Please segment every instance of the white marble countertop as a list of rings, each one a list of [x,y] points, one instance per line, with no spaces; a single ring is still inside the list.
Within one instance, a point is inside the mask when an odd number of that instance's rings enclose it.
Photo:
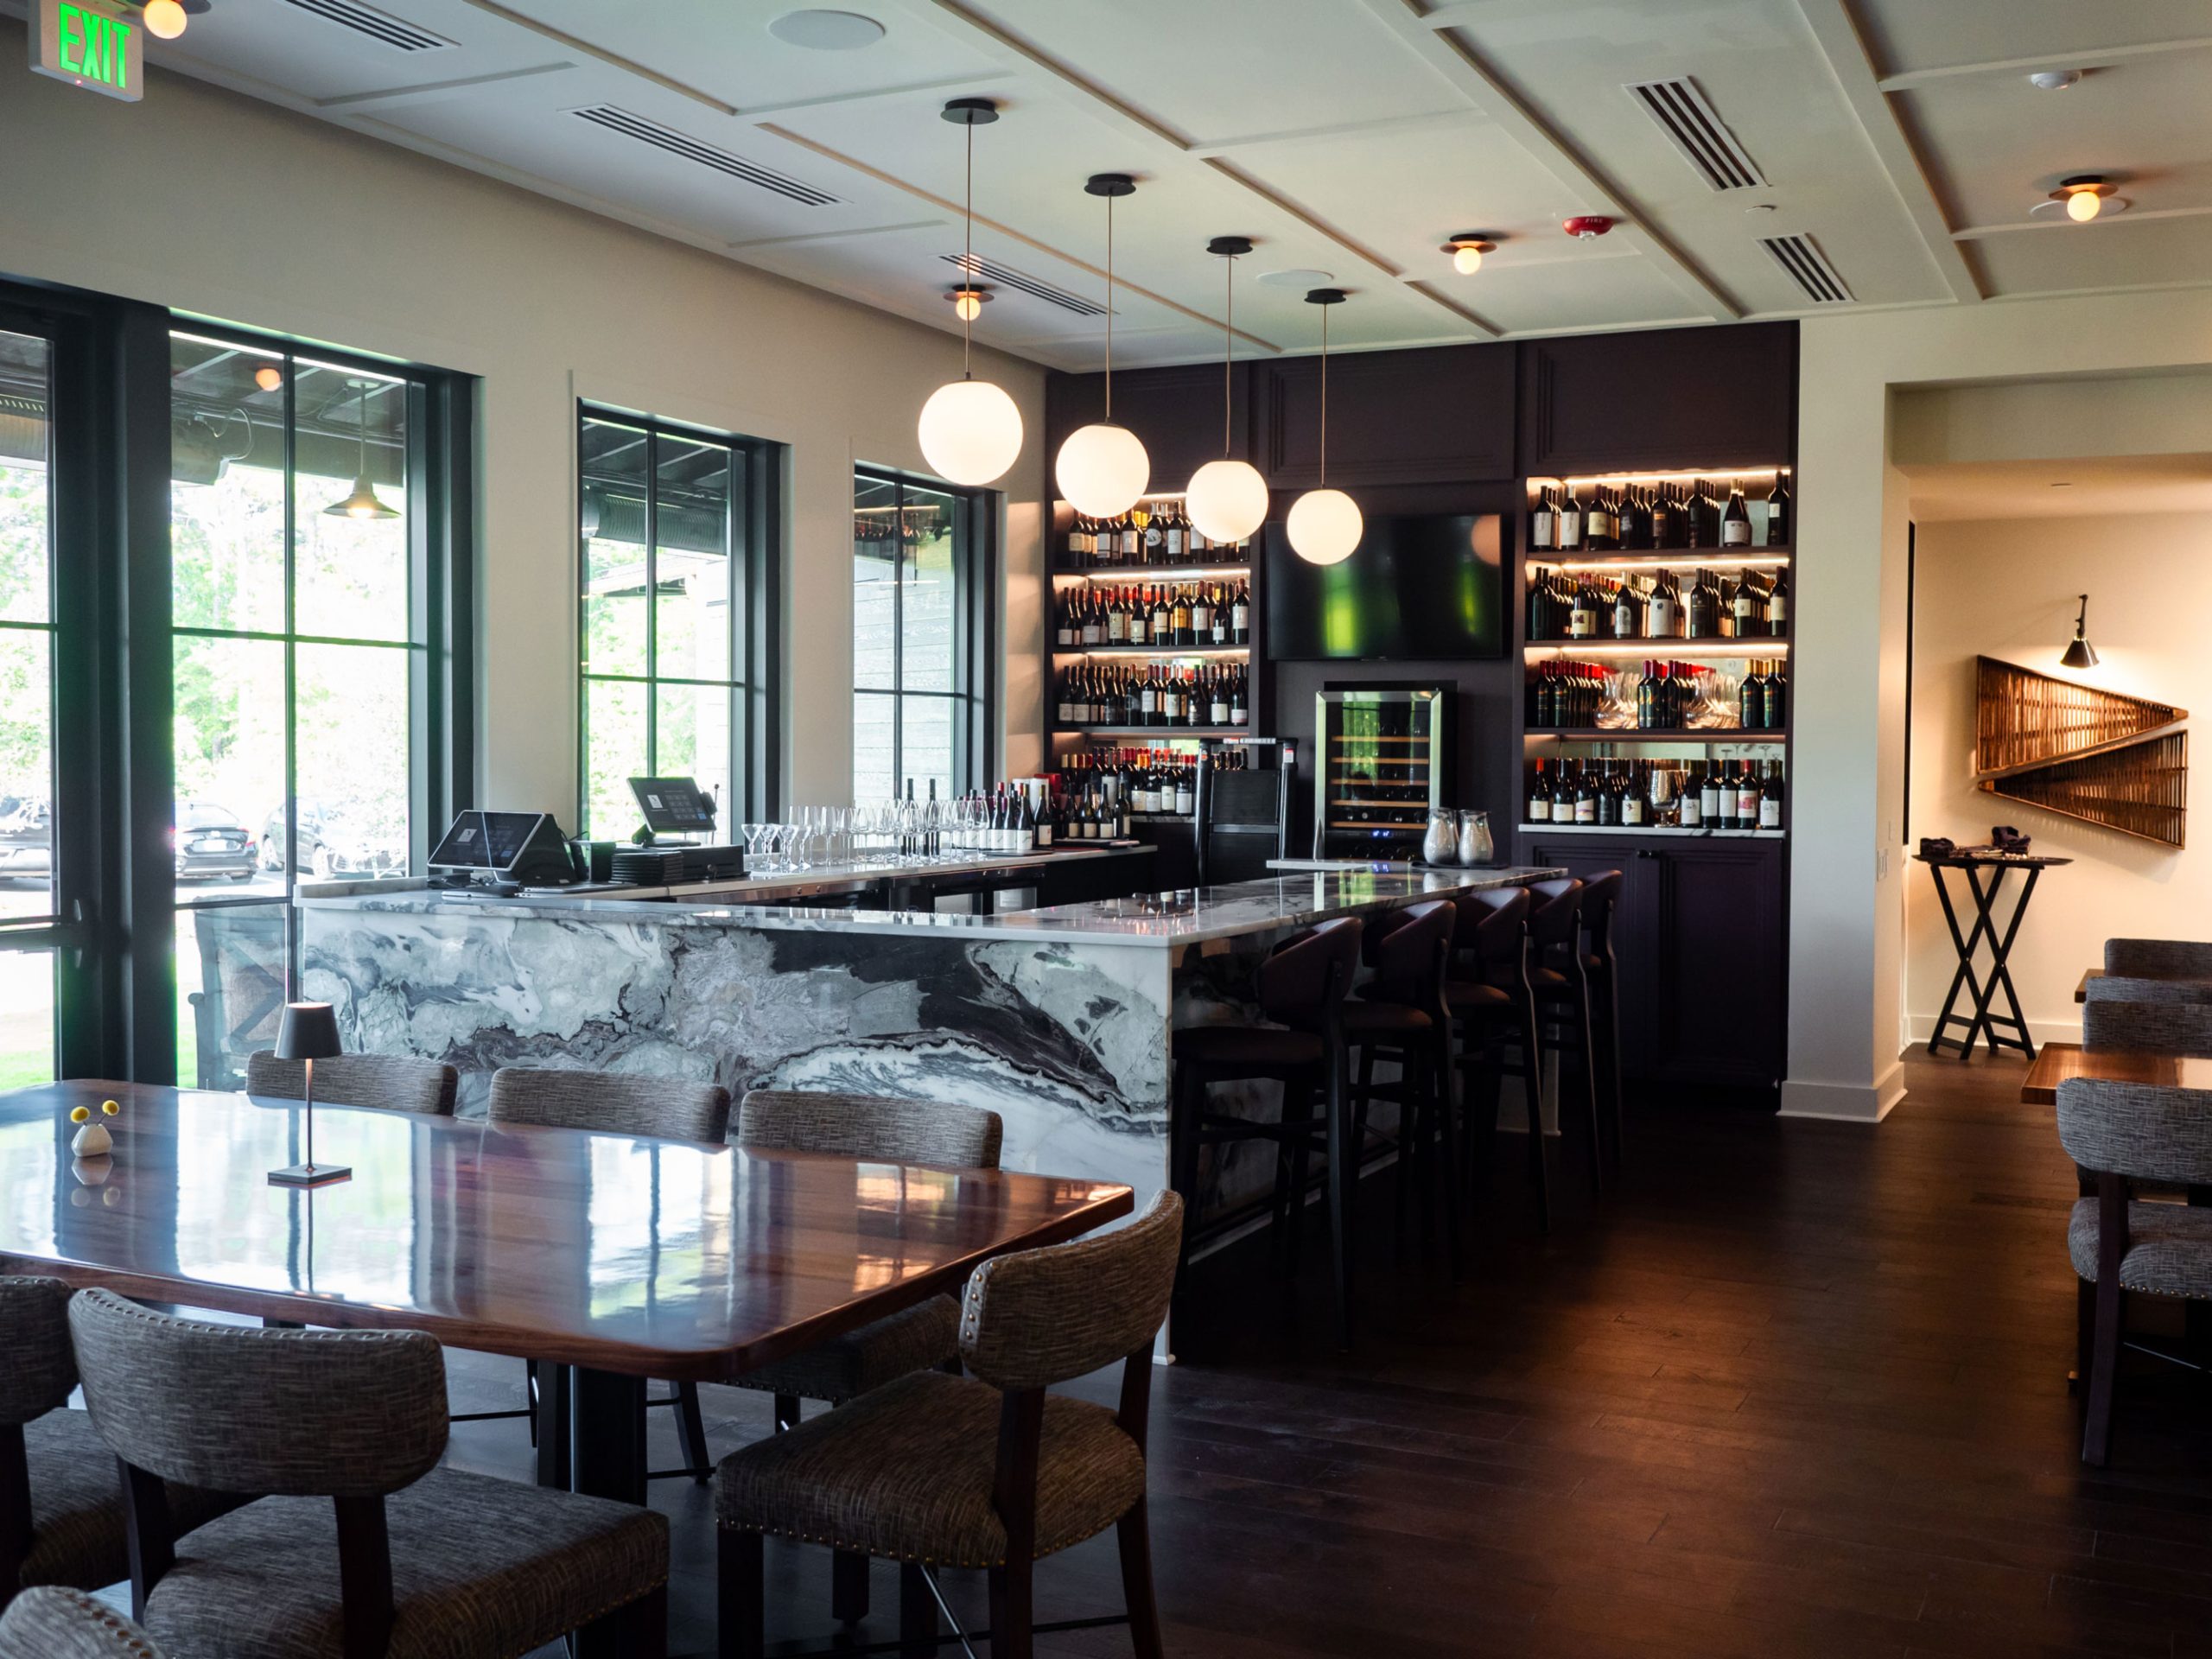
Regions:
[[[789,904],[702,903],[679,890],[676,902],[611,897],[449,898],[422,883],[342,883],[302,888],[297,902],[302,909],[513,919],[543,918],[582,925],[594,922],[885,935],[957,937],[976,941],[1095,942],[1173,947],[1302,926],[1332,917],[1556,877],[1561,869],[1516,867],[1452,870],[1398,870],[1363,866],[1285,875],[1217,887],[1069,904],[989,915],[906,910],[852,910]],[[795,880],[859,880],[858,873],[801,872]]]

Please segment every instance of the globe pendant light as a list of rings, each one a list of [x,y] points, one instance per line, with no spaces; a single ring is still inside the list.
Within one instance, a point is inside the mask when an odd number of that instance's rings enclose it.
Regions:
[[[1077,429],[1064,442],[1056,457],[1055,476],[1060,495],[1083,516],[1112,519],[1128,511],[1144,493],[1149,480],[1149,461],[1142,445],[1133,432],[1111,422],[1111,339],[1113,305],[1112,220],[1114,200],[1134,194],[1136,181],[1127,175],[1101,174],[1088,179],[1084,189],[1107,201],[1106,347],[1103,419]]]
[[[399,517],[398,511],[385,505],[377,497],[367,471],[365,454],[365,398],[371,382],[359,381],[352,383],[359,391],[359,430],[360,448],[356,480],[347,497],[324,508],[325,516],[346,517],[359,520],[389,519]]]
[[[1224,327],[1224,458],[1206,462],[1195,472],[1186,487],[1185,511],[1191,522],[1212,543],[1233,545],[1247,539],[1265,520],[1269,495],[1263,476],[1246,461],[1228,457],[1231,442],[1233,332],[1233,269],[1235,258],[1251,251],[1252,240],[1241,235],[1212,238],[1207,251],[1224,258],[1228,276]]]
[[[984,296],[973,284],[975,260],[972,250],[972,164],[974,129],[998,120],[997,105],[988,99],[965,98],[949,101],[941,118],[967,129],[966,240],[962,264],[963,284],[953,296],[964,336],[963,378],[941,387],[925,402],[918,425],[918,444],[931,471],[952,483],[970,486],[989,484],[1002,476],[1019,457],[1024,436],[1020,410],[1007,392],[995,384],[973,378],[971,365],[971,326]],[[971,293],[976,296],[971,303],[960,296]]]
[[[1321,385],[1319,469],[1321,486],[1300,495],[1293,504],[1287,517],[1286,531],[1293,550],[1306,562],[1324,566],[1341,563],[1357,550],[1363,531],[1363,518],[1357,504],[1344,493],[1325,487],[1327,391],[1327,307],[1342,302],[1346,296],[1341,289],[1324,288],[1308,291],[1306,302],[1323,307],[1320,366]]]

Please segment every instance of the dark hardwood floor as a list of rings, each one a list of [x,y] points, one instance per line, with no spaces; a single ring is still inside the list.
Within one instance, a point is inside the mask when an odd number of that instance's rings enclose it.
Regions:
[[[1880,1128],[1675,1111],[1633,1116],[1627,1180],[1599,1211],[1570,1203],[1548,1241],[1535,1236],[1510,1146],[1461,1284],[1416,1250],[1395,1257],[1388,1175],[1370,1182],[1359,1349],[1333,1351],[1318,1235],[1298,1282],[1277,1274],[1261,1240],[1199,1265],[1179,1329],[1179,1363],[1156,1373],[1152,1499],[1160,1595],[1172,1654],[1243,1659],[1265,1655],[1901,1656],[2212,1656],[2212,1392],[2190,1375],[2131,1366],[2109,1470],[2084,1469],[2068,1374],[2075,1300],[2063,1236],[2075,1184],[2047,1109],[2017,1103],[2021,1063],[1914,1058],[1909,1097]],[[712,1645],[711,1501],[703,1489],[660,1481],[653,1496],[676,1523],[677,1649]],[[1039,1618],[1077,1618],[1120,1611],[1111,1538],[1057,1556],[1039,1572]],[[827,1555],[772,1547],[779,1641],[829,1634]],[[455,1460],[521,1477],[528,1458],[519,1424],[457,1428]],[[767,1432],[767,1401],[737,1389],[707,1390],[717,1449]],[[454,1357],[457,1408],[512,1392],[514,1363]],[[1126,1655],[1117,1628],[1045,1638],[1044,1655]],[[894,1574],[876,1567],[876,1613],[853,1641],[894,1637]],[[981,1575],[946,1575],[962,1617],[982,1626]],[[668,1424],[656,1421],[661,1458],[676,1457]]]

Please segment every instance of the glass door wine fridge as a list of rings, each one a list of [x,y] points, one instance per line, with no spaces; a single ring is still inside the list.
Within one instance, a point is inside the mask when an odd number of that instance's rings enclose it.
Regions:
[[[1448,756],[1446,726],[1452,687],[1332,688],[1316,694],[1316,728],[1321,756],[1315,798],[1314,855],[1318,858],[1418,859],[1430,813],[1445,803]]]

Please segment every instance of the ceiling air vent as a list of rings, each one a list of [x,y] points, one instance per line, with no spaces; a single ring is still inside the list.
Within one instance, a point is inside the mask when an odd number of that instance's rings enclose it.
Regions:
[[[1800,235],[1760,238],[1762,246],[1811,302],[1819,304],[1850,302],[1853,296],[1825,256],[1809,237]]]
[[[410,54],[454,48],[455,42],[355,0],[286,0],[294,8],[350,29],[392,49]]]
[[[939,257],[968,276],[1023,292],[1082,317],[1100,317],[1106,314],[1103,307],[1071,292],[982,256],[946,254]]]
[[[803,182],[614,106],[601,105],[573,110],[568,112],[581,119],[810,207],[836,204],[838,199]]]
[[[1628,85],[1624,89],[1637,99],[1681,155],[1716,191],[1761,188],[1767,184],[1763,173],[1726,127],[1695,83],[1686,76]]]

